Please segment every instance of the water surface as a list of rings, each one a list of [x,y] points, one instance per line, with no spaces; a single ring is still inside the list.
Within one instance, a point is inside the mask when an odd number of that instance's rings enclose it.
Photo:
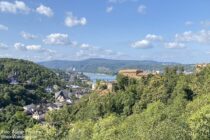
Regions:
[[[114,81],[116,79],[116,75],[111,75],[96,73],[84,73],[84,75],[88,76],[92,82],[96,82],[98,80],[110,81]]]

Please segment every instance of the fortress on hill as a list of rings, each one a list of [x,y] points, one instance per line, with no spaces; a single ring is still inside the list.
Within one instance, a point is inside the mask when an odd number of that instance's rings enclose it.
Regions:
[[[117,73],[120,74],[124,76],[126,76],[132,78],[146,77],[148,74],[154,74],[155,75],[160,73],[158,71],[153,73],[149,73],[142,70],[136,69],[124,69],[122,70],[121,70]]]

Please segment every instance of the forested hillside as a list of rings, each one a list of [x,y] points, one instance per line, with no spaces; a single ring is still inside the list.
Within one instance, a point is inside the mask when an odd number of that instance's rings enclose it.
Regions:
[[[11,77],[15,78],[21,83],[25,83],[31,81],[34,85],[45,86],[54,84],[58,81],[58,77],[56,77],[55,73],[48,69],[42,66],[41,66],[29,61],[13,59],[0,59],[0,80],[1,84],[3,83],[7,83],[9,78],[11,78]]]
[[[10,104],[19,105],[23,106],[24,105],[35,102],[38,102],[51,99],[54,96],[47,94],[49,95],[45,94],[45,88],[50,86],[51,87],[54,85],[60,85],[61,83],[59,79],[56,75],[55,73],[48,69],[31,62],[22,60],[8,59],[0,59],[0,93],[1,91],[0,98],[1,100],[0,107],[4,107]]]
[[[23,106],[34,103],[39,103],[46,102],[54,100],[53,95],[54,94],[46,93],[45,88],[49,86],[58,85],[62,84],[58,77],[57,77],[55,73],[48,69],[31,62],[22,60],[10,59],[0,59],[0,128],[1,132],[0,134],[2,137],[2,132],[6,132],[11,133],[15,131],[19,131],[23,130],[27,127],[33,126],[36,122],[36,121],[27,116],[23,111]],[[8,135],[10,134],[5,134]]]
[[[75,140],[132,140],[182,140],[180,139],[206,140],[210,138],[210,88],[209,84],[210,78],[210,67],[208,67],[199,73],[195,73],[191,75],[185,75],[180,71],[178,72],[176,68],[167,68],[163,75],[149,76],[138,80],[134,79],[129,79],[128,77],[118,76],[118,84],[115,92],[106,95],[102,95],[95,93],[88,95],[72,106],[57,111],[49,112],[46,118],[47,123],[43,125],[38,124],[31,128],[27,128],[26,131],[27,139],[52,140],[62,139]],[[33,138],[35,132],[39,132],[36,138]]]

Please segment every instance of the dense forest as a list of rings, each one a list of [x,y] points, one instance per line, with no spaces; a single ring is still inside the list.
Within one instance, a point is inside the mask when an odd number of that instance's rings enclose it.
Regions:
[[[46,124],[37,124],[32,127],[29,126],[26,130],[26,140],[55,140],[59,139],[72,140],[129,140],[182,140],[205,140],[210,139],[210,67],[204,68],[201,72],[188,75],[184,75],[183,70],[175,68],[166,68],[164,73],[161,75],[152,75],[139,79],[132,79],[119,75],[117,78],[117,85],[114,92],[106,95],[101,95],[97,93],[92,93],[84,97],[72,106],[67,106],[60,110],[49,112],[46,117]]]
[[[62,86],[62,82],[60,80],[53,71],[28,61],[12,59],[0,59],[0,130],[1,130],[0,134],[7,132],[12,134],[12,131],[24,130],[27,127],[32,127],[37,122],[26,115],[23,111],[23,106],[34,103],[38,103],[47,102],[54,100],[53,94],[46,94],[45,88],[54,86],[52,85],[57,85]],[[5,134],[8,135],[10,134]]]

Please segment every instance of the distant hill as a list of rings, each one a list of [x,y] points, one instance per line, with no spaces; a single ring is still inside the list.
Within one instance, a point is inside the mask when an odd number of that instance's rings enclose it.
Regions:
[[[78,61],[77,61],[58,60],[43,62],[38,63],[46,67],[55,69],[70,70],[75,69],[76,71],[85,72],[89,72],[96,73],[94,72],[101,73],[106,73],[113,74],[120,70],[120,69],[129,68],[136,68],[149,71],[156,70],[163,71],[166,66],[184,66],[186,70],[191,71],[193,70],[194,65],[185,65],[177,63],[169,62],[160,62],[144,60],[143,61],[131,60],[118,60],[104,59],[97,58],[93,59],[89,59]]]

